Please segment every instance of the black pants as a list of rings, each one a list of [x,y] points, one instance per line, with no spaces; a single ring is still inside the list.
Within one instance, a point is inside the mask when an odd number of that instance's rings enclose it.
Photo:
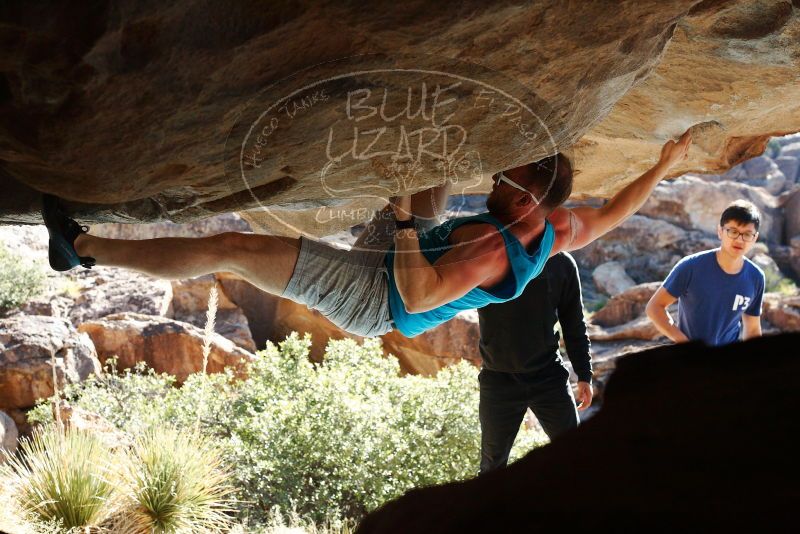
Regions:
[[[481,453],[480,472],[483,473],[506,465],[515,439],[527,408],[530,407],[550,439],[577,426],[579,421],[574,398],[569,382],[569,372],[560,365],[556,369],[542,376],[541,372],[534,376],[524,374],[506,373],[482,369],[479,375],[480,391],[479,415],[481,427]]]

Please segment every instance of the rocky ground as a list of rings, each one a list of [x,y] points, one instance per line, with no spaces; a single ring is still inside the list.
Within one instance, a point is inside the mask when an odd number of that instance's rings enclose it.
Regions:
[[[176,375],[179,381],[202,368],[204,345],[208,348],[208,371],[213,372],[248,361],[268,340],[279,341],[292,331],[310,332],[314,340],[312,358],[321,359],[328,339],[349,336],[317,314],[291,302],[264,293],[243,281],[222,273],[189,280],[165,281],[115,268],[98,268],[61,273],[48,272],[48,292],[15,309],[5,310],[0,321],[0,408],[0,439],[4,448],[12,447],[18,433],[28,432],[24,414],[39,398],[53,395],[53,364],[58,382],[77,381],[100,371],[105,360],[115,355],[123,368],[144,360],[158,371]],[[767,274],[769,292],[764,302],[764,329],[766,333],[800,331],[800,298],[792,281],[800,280],[800,134],[772,140],[766,153],[722,175],[687,175],[659,186],[641,212],[594,244],[574,254],[580,267],[593,348],[598,406],[602,400],[604,386],[619,357],[667,342],[644,316],[644,306],[676,261],[682,256],[716,246],[717,217],[727,203],[740,197],[753,201],[764,213],[761,236],[752,258]],[[428,374],[463,358],[479,365],[477,313],[464,313],[449,323],[411,340],[392,332],[383,337],[385,351],[398,357],[405,373]],[[171,235],[198,236],[228,231],[249,231],[246,221],[232,214],[188,224],[98,225],[92,231],[107,237],[138,239]],[[0,226],[0,237],[5,246],[45,268],[47,235],[42,226]],[[449,206],[451,217],[483,211],[483,196],[455,196]],[[209,292],[215,283],[219,289],[214,334],[205,336]],[[360,229],[325,238],[336,246],[349,247]]]

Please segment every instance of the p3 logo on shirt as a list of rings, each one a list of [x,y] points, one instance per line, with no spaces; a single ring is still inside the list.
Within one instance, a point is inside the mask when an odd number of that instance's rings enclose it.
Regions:
[[[747,309],[751,301],[751,298],[737,294],[735,297],[732,309],[732,311],[743,311]]]

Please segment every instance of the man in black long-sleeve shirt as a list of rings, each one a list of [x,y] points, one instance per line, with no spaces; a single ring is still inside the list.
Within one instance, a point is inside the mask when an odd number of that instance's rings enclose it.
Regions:
[[[483,367],[480,373],[480,420],[482,432],[480,473],[506,465],[514,441],[527,408],[531,409],[550,438],[577,426],[578,422],[575,400],[569,382],[569,374],[558,351],[559,335],[555,328],[556,321],[560,323],[569,359],[578,377],[577,396],[582,410],[588,408],[592,400],[590,344],[584,321],[580,282],[576,263],[568,253],[559,253],[549,260],[540,276],[531,282],[517,299],[479,309],[481,338],[480,349],[483,359]]]

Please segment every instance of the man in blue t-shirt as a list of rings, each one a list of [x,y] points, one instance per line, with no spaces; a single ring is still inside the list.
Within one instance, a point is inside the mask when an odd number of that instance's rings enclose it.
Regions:
[[[718,233],[721,243],[719,248],[690,255],[679,261],[647,305],[646,312],[659,331],[676,343],[699,340],[713,346],[736,342],[743,335],[744,339],[761,335],[760,315],[765,283],[764,272],[745,256],[757,240],[761,214],[751,202],[735,201],[722,212]],[[678,324],[677,327],[666,309],[678,300]]]

